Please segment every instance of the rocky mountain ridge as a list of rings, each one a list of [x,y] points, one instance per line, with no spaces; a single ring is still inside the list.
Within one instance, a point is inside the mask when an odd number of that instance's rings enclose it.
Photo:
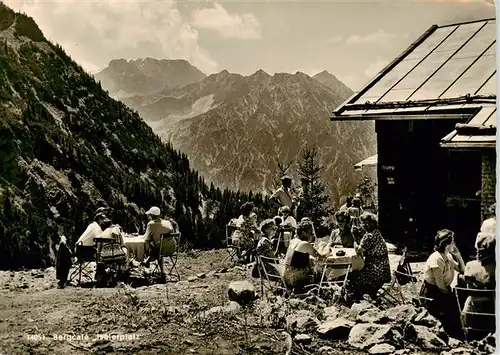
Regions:
[[[268,192],[277,172],[277,161],[285,162],[297,159],[299,151],[306,146],[316,146],[321,153],[320,162],[325,168],[322,176],[329,186],[329,192],[335,203],[339,203],[339,197],[352,191],[360,181],[361,176],[353,172],[353,164],[375,153],[375,136],[373,122],[330,122],[330,111],[352,95],[352,91],[330,73],[324,71],[312,77],[300,72],[294,74],[284,73],[269,74],[260,69],[247,77],[224,70],[199,81],[179,88],[162,90],[154,94],[123,98],[123,102],[137,111],[159,135],[189,156],[193,165],[209,181],[226,188],[245,191],[249,190]]]

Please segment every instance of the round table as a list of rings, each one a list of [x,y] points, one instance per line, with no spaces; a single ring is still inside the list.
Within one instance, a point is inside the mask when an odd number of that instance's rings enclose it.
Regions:
[[[129,255],[134,255],[136,260],[140,262],[144,261],[145,247],[145,245],[144,236],[136,236],[126,235],[128,236],[123,236],[124,245],[127,249],[129,251]]]

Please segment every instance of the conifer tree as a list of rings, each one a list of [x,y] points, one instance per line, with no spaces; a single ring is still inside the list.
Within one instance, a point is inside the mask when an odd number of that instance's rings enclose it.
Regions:
[[[326,185],[322,180],[320,174],[322,170],[322,167],[319,162],[318,152],[315,146],[311,148],[306,146],[300,153],[300,159],[298,163],[298,168],[297,172],[301,179],[305,179],[308,183],[299,200],[300,204],[298,210],[298,216],[299,221],[303,217],[310,217],[315,226],[320,226],[323,217],[326,217],[333,212],[329,205],[329,198],[326,192]]]

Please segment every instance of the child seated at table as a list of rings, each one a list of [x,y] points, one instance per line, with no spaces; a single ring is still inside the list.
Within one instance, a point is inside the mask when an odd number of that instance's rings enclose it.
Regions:
[[[313,282],[313,269],[310,264],[310,256],[317,258],[323,258],[312,245],[309,241],[312,237],[313,229],[312,223],[306,222],[300,222],[297,228],[297,232],[296,237],[291,240],[286,253],[285,260],[284,282],[288,288],[293,289],[295,293],[301,293],[305,287]]]

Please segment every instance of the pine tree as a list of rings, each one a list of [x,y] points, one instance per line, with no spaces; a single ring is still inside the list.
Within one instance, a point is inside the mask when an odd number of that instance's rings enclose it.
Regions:
[[[326,192],[326,185],[322,180],[320,174],[322,170],[322,167],[319,162],[317,147],[310,148],[306,146],[300,153],[300,159],[298,163],[298,173],[301,179],[306,179],[308,182],[307,188],[303,192],[299,201],[298,216],[299,221],[303,217],[310,217],[315,226],[320,226],[323,217],[326,217],[333,212],[329,205],[329,198]]]

